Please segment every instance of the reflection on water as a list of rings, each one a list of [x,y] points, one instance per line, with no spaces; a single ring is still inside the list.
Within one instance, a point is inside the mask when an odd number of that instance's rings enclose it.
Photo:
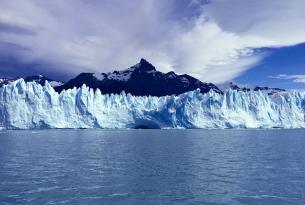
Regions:
[[[305,130],[134,130],[120,131],[98,130],[45,130],[43,131],[7,131],[0,133],[0,202],[4,204],[269,204],[305,204]]]

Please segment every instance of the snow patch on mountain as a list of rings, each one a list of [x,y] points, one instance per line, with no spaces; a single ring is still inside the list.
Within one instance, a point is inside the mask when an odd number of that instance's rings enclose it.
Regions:
[[[61,86],[65,83],[63,83],[59,81],[50,81],[49,84],[53,87]]]
[[[97,80],[101,81],[105,79],[105,75],[104,77],[105,74],[101,73],[94,73],[93,75]]]
[[[212,90],[210,92],[203,94],[198,90],[192,91],[176,96],[153,97],[149,96],[136,97],[125,93],[119,94],[103,95],[99,89],[95,91],[84,85],[78,89],[74,88],[57,93],[47,81],[44,87],[34,82],[30,82],[26,83],[22,78],[0,88],[0,127],[3,129],[32,129],[55,128],[107,128],[111,129],[116,128],[120,129],[133,128],[272,128],[276,127],[285,128],[305,128],[304,116],[305,104],[305,92],[294,92],[276,93],[272,96],[260,91],[252,91],[246,92],[234,90],[229,90],[222,95]]]
[[[122,81],[128,81],[130,78],[132,74],[132,71],[128,70],[124,71],[122,71],[120,72],[116,71],[112,73],[108,74],[108,79]]]
[[[125,70],[120,71],[116,71],[107,73],[94,73],[93,75],[97,80],[102,81],[105,79],[115,80],[122,81],[128,81],[130,78],[135,68],[133,67],[130,68]]]

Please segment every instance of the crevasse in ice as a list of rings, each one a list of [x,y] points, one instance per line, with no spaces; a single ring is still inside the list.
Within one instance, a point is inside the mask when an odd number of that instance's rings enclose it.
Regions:
[[[3,129],[32,129],[55,128],[104,128],[108,129],[117,128],[272,128],[276,127],[285,128],[305,128],[304,109],[305,111],[305,92],[300,92],[294,91],[274,94],[270,96],[263,92],[257,91],[243,92],[241,91],[229,90],[223,95],[211,91],[203,95],[199,90],[189,92],[176,96],[153,97],[149,96],[138,97],[123,93],[119,95],[103,95],[99,89],[95,91],[85,86],[78,89],[76,88],[57,93],[48,82],[44,87],[34,82],[26,83],[21,79],[0,88],[0,127]]]

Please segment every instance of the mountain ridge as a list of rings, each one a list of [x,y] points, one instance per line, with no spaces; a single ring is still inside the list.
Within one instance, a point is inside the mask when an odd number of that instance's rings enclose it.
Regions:
[[[217,85],[219,89],[223,91],[224,92],[229,89],[234,90],[246,92],[253,91],[260,91],[265,92],[270,95],[280,92],[285,92],[286,90],[287,89],[276,88],[265,86],[261,86],[255,85],[257,86],[247,85],[240,84],[233,82],[228,82],[221,84]]]
[[[59,93],[64,90],[75,88],[79,88],[85,85],[95,90],[98,89],[104,94],[119,94],[123,91],[135,96],[157,96],[157,97],[169,95],[177,95],[194,90],[199,89],[201,93],[206,93],[212,90],[219,94],[223,94],[229,89],[246,92],[253,91],[260,91],[272,95],[279,92],[285,92],[285,89],[266,87],[268,86],[260,86],[244,85],[233,82],[228,82],[221,84],[214,85],[213,83],[206,83],[186,74],[179,75],[172,71],[165,73],[159,71],[149,62],[142,58],[139,63],[124,70],[110,72],[106,73],[81,73],[74,78],[71,79],[65,83],[51,79],[42,75],[27,76],[23,78],[25,82],[35,82],[43,86],[45,85],[46,81]],[[6,84],[8,84],[21,78],[0,78],[0,87]]]
[[[211,89],[218,93],[222,94],[222,91],[215,85],[211,83],[205,83],[187,74],[179,75],[172,71],[167,73],[163,73],[159,71],[150,63],[144,59],[141,59],[139,63],[127,69],[119,71],[115,71],[107,73],[82,73],[67,82],[63,85],[55,88],[58,93],[64,90],[70,89],[75,87],[78,88],[85,84],[91,88],[96,89],[100,89],[102,93],[107,94],[113,93],[118,94],[124,91],[133,95],[140,96],[147,96],[149,95],[154,96],[177,95],[190,91],[198,89],[203,93],[208,93]]]
[[[45,85],[46,81],[53,87],[57,87],[62,85],[63,83],[63,82],[55,80],[49,78],[39,74],[39,75],[28,76],[23,78],[25,82],[35,82],[43,86]],[[16,77],[18,78],[0,78],[0,87],[2,87],[2,86],[10,83],[15,81],[19,79],[21,79],[21,77]]]

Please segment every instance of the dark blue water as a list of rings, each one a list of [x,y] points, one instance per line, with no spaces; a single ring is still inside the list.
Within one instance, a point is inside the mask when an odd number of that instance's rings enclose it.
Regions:
[[[12,131],[0,133],[0,204],[138,204],[142,205],[153,204],[237,204],[282,205],[305,204],[305,130],[141,130],[119,131],[71,130],[46,130],[44,131]]]

